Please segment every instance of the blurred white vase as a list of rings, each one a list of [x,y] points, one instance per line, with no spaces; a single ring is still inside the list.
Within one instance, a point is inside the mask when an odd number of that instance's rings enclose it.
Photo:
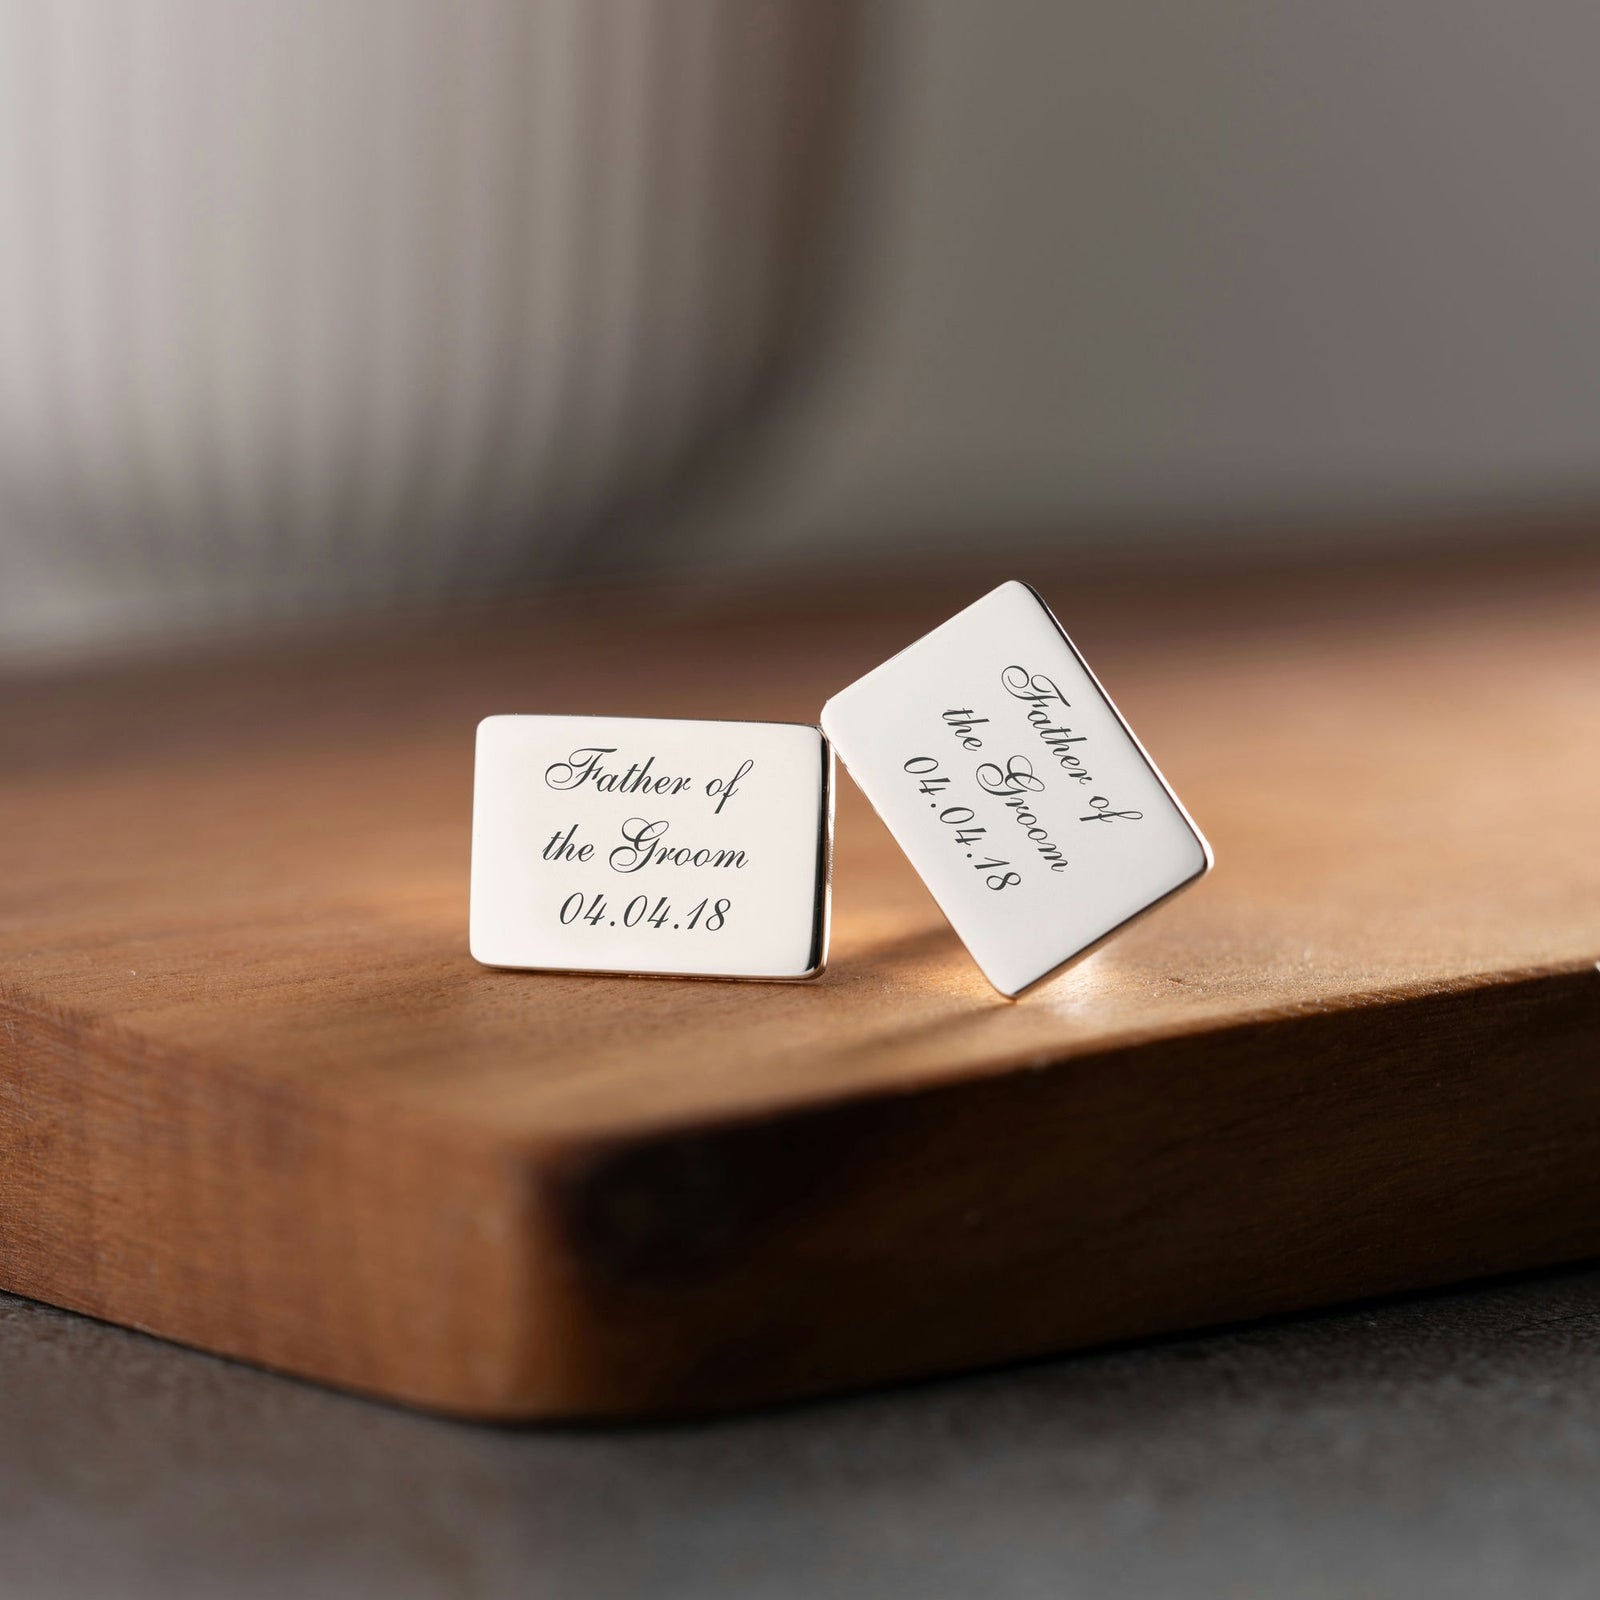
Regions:
[[[843,31],[839,7],[788,0],[0,0],[0,634],[22,645],[348,605],[490,584],[561,562],[604,512],[663,483],[694,449],[740,416],[793,328],[797,296],[825,204]]]

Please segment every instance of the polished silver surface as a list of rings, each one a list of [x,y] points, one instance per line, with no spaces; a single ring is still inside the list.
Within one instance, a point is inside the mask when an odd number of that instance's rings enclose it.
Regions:
[[[1122,925],[1208,871],[1212,857],[1204,839],[1036,591],[1009,581],[836,695],[821,713],[824,730],[994,988],[1014,996],[1082,955]]]
[[[501,714],[484,719],[478,730],[473,822],[470,948],[484,965],[569,971],[783,980],[816,976],[826,960],[832,813],[832,751],[816,727],[801,724]]]

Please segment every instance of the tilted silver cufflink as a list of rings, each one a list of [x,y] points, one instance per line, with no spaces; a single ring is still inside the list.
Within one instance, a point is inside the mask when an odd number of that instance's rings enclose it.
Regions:
[[[1001,994],[1014,997],[1092,950],[1128,922],[1205,874],[1214,860],[1206,841],[1042,599],[1028,585],[1008,581],[833,697],[822,710],[822,726],[848,769],[910,860],[988,980]]]

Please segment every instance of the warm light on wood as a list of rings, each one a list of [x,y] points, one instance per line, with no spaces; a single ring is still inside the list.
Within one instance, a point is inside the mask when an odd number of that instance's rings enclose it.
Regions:
[[[833,608],[803,591],[778,604],[592,597],[517,616],[363,630],[329,642],[11,683],[0,706],[0,1286],[281,1369],[430,1407],[500,1417],[681,1411],[761,1401],[1547,1263],[1600,1250],[1600,849],[1600,568],[1577,560],[1536,569],[1392,570],[1160,588],[1031,572],[1217,848],[1217,873],[1055,982],[1013,1005],[996,998],[858,792],[840,780],[832,964],[815,984],[773,986],[492,972],[467,953],[468,837],[475,723],[508,705],[598,714],[813,720],[826,697],[947,614],[990,573],[895,600],[885,584]]]

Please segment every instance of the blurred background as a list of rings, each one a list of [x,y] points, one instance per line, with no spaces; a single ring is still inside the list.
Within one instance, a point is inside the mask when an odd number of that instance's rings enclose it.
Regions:
[[[1199,560],[1517,539],[1572,542],[1600,497],[1600,209],[1594,198],[1600,10],[1573,0],[1347,0],[1344,4],[873,0],[0,0],[0,654],[59,657],[184,634],[614,576],[902,572],[908,559],[955,560],[976,546],[1063,558],[1174,551]]]
[[[658,1354],[629,1307],[687,1305],[718,1360],[835,1363],[869,1313],[813,1305],[804,1286],[969,1271],[950,1329],[1057,1304],[1201,1305],[1207,1318],[1567,1259],[1596,1248],[1594,1076],[1600,595],[1600,4],[1573,0],[0,0],[0,845],[0,1279],[14,1288],[292,1367],[277,1351],[371,1350],[378,1378],[544,1290],[546,1209],[583,1190],[559,1167],[515,1193],[536,1252],[473,1302],[469,1266],[390,1293],[411,1246],[352,1152],[434,1115],[485,1139],[484,1194],[612,1092],[637,1116],[743,1118],[815,1061],[814,1099],[884,1096],[811,1225],[789,1154],[726,1231],[715,1160],[651,1166],[615,1220],[621,1264],[588,1289],[647,1364]],[[521,1595],[652,1596],[1406,1596],[1589,1596],[1600,1557],[1600,1270],[1589,1268],[666,1431],[468,1429],[280,1379],[0,1293],[0,1594],[68,1597]],[[1031,1008],[993,1005],[859,791],[840,783],[833,977],[813,988],[654,984],[620,1000],[479,973],[465,950],[472,723],[501,709],[811,719],[823,698],[997,580],[1039,580],[1218,846],[1223,872]],[[1206,1127],[1181,1114],[1126,1184],[1116,1125],[1087,1175],[1019,1170],[980,1210],[917,1191],[936,1166],[938,1073],[1028,1077],[1057,1060],[1159,1084],[1090,1040],[1223,1036],[1242,1041],[1220,1084],[1261,1087],[1259,1106],[1217,1106],[1240,1181],[1211,1184]],[[474,1256],[486,1228],[453,1155],[436,1183],[439,1236]],[[861,1289],[893,1312],[872,1337],[938,1350],[941,1325]],[[1080,1222],[1077,1184],[1136,1241],[1125,1254]],[[798,1281],[715,1276],[764,1252],[800,1263]],[[744,1282],[777,1287],[711,1337],[711,1312]],[[295,1194],[318,1175],[339,1206],[308,1233]],[[600,1325],[556,1307],[523,1351]],[[1307,1146],[1315,1107],[1356,1107]]]

